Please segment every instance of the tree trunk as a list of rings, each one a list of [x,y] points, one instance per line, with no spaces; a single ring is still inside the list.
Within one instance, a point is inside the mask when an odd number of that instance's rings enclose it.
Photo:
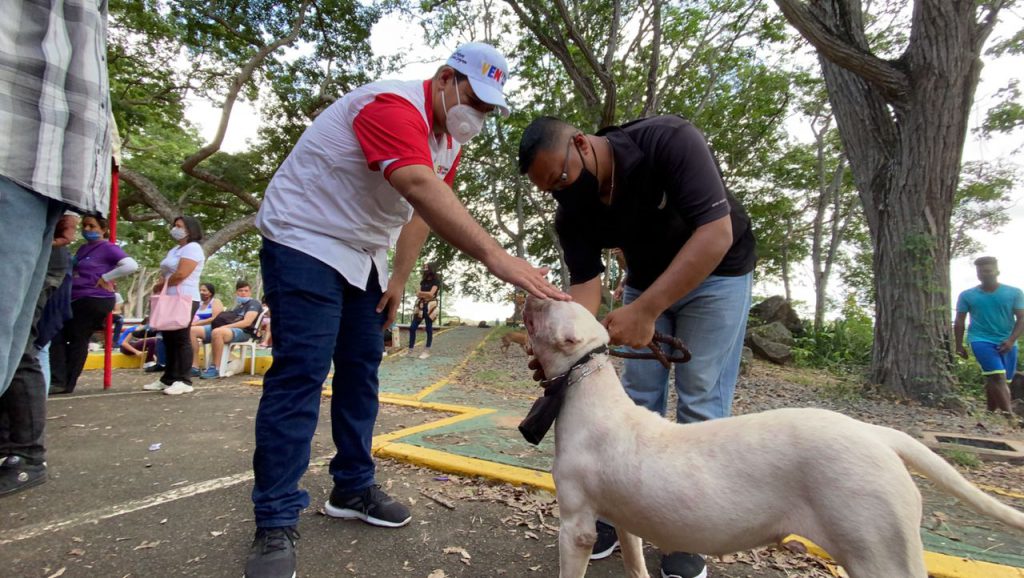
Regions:
[[[874,57],[866,40],[860,3],[855,0],[819,0],[809,4],[792,0],[776,0],[786,17],[817,48],[832,107],[864,209],[872,240],[876,312],[871,379],[894,393],[938,404],[954,385],[949,284],[950,221],[969,112],[981,66],[979,54],[1002,3],[997,2],[985,12],[970,0],[918,0],[914,3],[910,39],[906,52],[895,62]]]

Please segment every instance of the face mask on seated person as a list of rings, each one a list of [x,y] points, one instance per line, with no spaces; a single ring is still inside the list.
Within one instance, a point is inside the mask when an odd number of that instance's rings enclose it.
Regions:
[[[253,298],[249,297],[236,297],[235,301],[237,306],[241,306],[246,304]]]

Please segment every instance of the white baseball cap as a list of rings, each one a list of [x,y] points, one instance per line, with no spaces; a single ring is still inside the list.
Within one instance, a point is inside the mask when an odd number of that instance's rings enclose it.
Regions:
[[[508,68],[506,60],[494,47],[488,44],[475,42],[462,45],[451,55],[446,64],[461,73],[467,76],[474,92],[481,101],[498,107],[504,117],[509,115],[509,109],[502,90],[508,77]]]

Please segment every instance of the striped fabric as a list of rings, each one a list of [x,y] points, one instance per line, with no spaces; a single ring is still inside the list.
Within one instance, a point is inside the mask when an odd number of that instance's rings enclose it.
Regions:
[[[0,174],[25,187],[47,197],[65,202],[81,212],[106,214],[109,207],[111,152],[110,105],[106,56],[107,0],[0,0],[3,15],[0,19],[0,140]]]

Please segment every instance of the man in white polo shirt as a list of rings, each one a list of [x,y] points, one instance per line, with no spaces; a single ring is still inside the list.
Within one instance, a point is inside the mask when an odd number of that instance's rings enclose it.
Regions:
[[[462,251],[483,263],[493,275],[543,298],[569,299],[545,279],[546,271],[510,255],[474,221],[450,188],[460,159],[460,145],[478,134],[489,112],[509,113],[503,92],[508,70],[505,58],[489,45],[474,42],[460,47],[429,81],[378,81],[353,90],[329,107],[308,127],[269,185],[256,224],[264,238],[260,257],[274,337],[274,363],[266,375],[256,423],[254,507],[257,530],[244,573],[248,578],[292,577],[296,567],[295,544],[299,514],[309,503],[308,494],[297,487],[310,458],[310,445],[317,422],[322,385],[333,363],[332,434],[338,452],[329,465],[335,486],[324,509],[328,516],[359,519],[378,526],[401,527],[410,521],[410,511],[376,486],[370,442],[378,409],[378,369],[383,350],[383,327],[391,324],[407,279],[430,229]],[[388,277],[387,250],[397,242],[392,275]]]

